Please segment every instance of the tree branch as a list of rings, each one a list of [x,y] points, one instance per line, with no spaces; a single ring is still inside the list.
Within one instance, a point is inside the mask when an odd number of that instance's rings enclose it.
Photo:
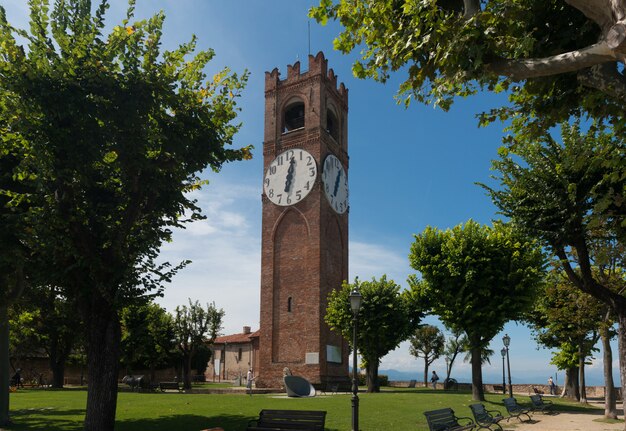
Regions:
[[[600,42],[593,45],[577,50],[549,57],[542,58],[507,60],[506,59],[498,60],[490,64],[486,65],[487,70],[500,75],[507,76],[515,80],[522,80],[526,79],[553,75],[576,71],[594,66],[599,64],[616,61],[618,58],[613,50],[609,48],[606,42]]]
[[[584,86],[596,89],[608,95],[612,95],[616,99],[626,102],[626,78],[618,72],[614,64],[605,63],[580,71],[577,77],[579,82]]]
[[[468,19],[472,17],[481,11],[480,0],[463,0],[464,6],[464,19]]]
[[[566,3],[583,13],[588,18],[598,24],[603,31],[603,33],[609,29],[616,20],[614,18],[612,13],[612,3],[616,0],[565,0]],[[623,0],[618,0],[616,1],[620,2]]]

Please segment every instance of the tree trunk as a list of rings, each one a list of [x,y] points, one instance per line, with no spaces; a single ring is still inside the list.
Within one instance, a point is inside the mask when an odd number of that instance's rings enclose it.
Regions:
[[[367,392],[370,393],[380,392],[378,381],[378,360],[369,361],[368,359],[366,368],[367,378]]]
[[[483,384],[482,379],[482,362],[481,351],[480,347],[472,347],[471,350],[472,379],[472,399],[478,401],[485,401]]]
[[[110,431],[114,430],[117,396],[121,333],[119,318],[115,312],[105,306],[91,306],[92,311],[89,322],[87,355],[88,373],[88,389],[86,413],[84,427],[85,431]]]
[[[587,403],[586,393],[585,370],[585,357],[582,353],[582,349],[579,346],[579,383],[580,403]]]
[[[428,378],[429,364],[426,358],[424,358],[425,365],[424,368],[424,386],[427,387],[428,387]]]
[[[617,414],[615,390],[612,369],[612,349],[610,343],[609,329],[607,325],[601,325],[600,333],[603,349],[603,360],[605,389],[605,417],[611,419],[617,419]]]
[[[52,378],[51,387],[56,388],[63,388],[64,384],[64,379],[65,363],[69,352],[64,352],[61,346],[64,343],[60,342],[58,334],[53,334],[51,340],[49,352],[50,359],[49,357],[50,368],[52,372]]]
[[[626,308],[620,307],[619,309],[615,310],[617,315],[619,324],[618,329],[618,356],[620,359],[619,363],[620,375],[622,394],[622,401],[623,403],[626,396]],[[626,431],[626,421],[624,428]]]
[[[563,390],[561,397],[565,397],[571,399],[580,400],[579,388],[578,375],[578,367],[573,367],[565,370],[566,372],[564,385]]]
[[[9,333],[8,310],[7,303],[3,304],[0,304],[0,388],[3,388],[0,391],[0,427],[6,426],[10,424],[9,411],[9,391],[6,389],[9,387],[10,379],[9,370],[10,366],[9,361]]]
[[[185,355],[183,362],[183,385],[184,389],[191,389],[191,366],[192,358],[191,353],[186,352]]]
[[[52,378],[51,387],[56,388],[63,388],[64,384],[64,377],[65,365],[66,357],[58,354],[50,357],[50,365],[52,373]]]

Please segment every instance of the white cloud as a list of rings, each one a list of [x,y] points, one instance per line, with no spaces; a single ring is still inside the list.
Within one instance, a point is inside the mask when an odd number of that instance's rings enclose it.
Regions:
[[[410,271],[407,257],[403,254],[379,244],[368,243],[360,241],[351,241],[349,245],[349,268],[352,282],[357,275],[360,280],[368,280],[374,277],[379,278],[385,273],[388,279],[392,279],[398,284],[403,285]]]

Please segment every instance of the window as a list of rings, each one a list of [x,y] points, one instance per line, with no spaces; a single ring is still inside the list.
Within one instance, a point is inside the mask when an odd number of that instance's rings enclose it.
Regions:
[[[292,297],[289,297],[287,301],[287,311],[290,312],[292,311]]]
[[[238,350],[238,359],[236,360],[241,361],[242,357],[242,350],[241,346]]]
[[[305,127],[305,106],[303,102],[298,101],[289,105],[285,111],[283,125],[283,133],[285,133],[298,129]]]
[[[334,112],[328,108],[326,118],[326,130],[335,140],[335,141],[339,142],[339,122]]]

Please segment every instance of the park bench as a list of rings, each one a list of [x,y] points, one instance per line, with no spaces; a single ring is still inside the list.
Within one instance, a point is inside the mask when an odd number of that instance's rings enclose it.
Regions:
[[[521,422],[525,421],[520,417],[523,415],[527,416],[529,422],[531,419],[529,413],[530,409],[524,407],[518,404],[514,397],[512,397],[503,399],[504,405],[506,409],[510,416],[507,419],[507,423],[510,418],[517,418]]]
[[[318,431],[323,431],[325,426],[326,411],[300,410],[273,410],[265,409],[260,412],[258,419],[251,420],[248,424],[247,431],[270,431],[293,430]]]
[[[493,385],[493,388],[494,392],[499,393],[504,393],[505,391],[505,386],[501,385]]]
[[[550,411],[553,407],[553,403],[550,401],[544,401],[542,395],[531,395],[530,397],[532,405],[532,411],[538,411],[544,413]]]
[[[179,384],[178,382],[159,382],[158,386],[161,391],[164,392],[167,390],[175,390],[181,392],[182,392],[182,388]]]
[[[430,431],[454,431],[471,430],[475,428],[475,425],[472,419],[463,417],[457,417],[451,408],[445,408],[436,410],[424,412]]]
[[[502,427],[498,424],[501,420],[505,419],[503,415],[498,411],[494,410],[487,410],[483,404],[478,403],[469,405],[474,417],[474,419],[479,429],[487,429],[491,430],[493,425],[502,431]]]

